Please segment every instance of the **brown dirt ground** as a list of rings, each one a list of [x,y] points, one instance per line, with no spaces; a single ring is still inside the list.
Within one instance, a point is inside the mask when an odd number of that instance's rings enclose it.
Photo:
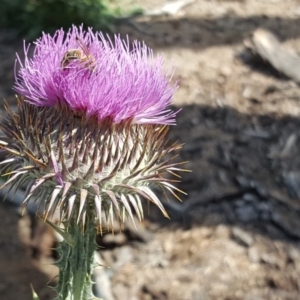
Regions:
[[[300,53],[300,0],[251,0],[221,1],[197,0],[175,16],[141,17],[133,24],[128,23],[120,25],[116,31],[144,41],[157,52],[163,52],[168,64],[177,65],[175,79],[180,79],[180,87],[174,99],[174,106],[183,108],[178,117],[178,125],[170,129],[170,141],[178,139],[185,144],[180,154],[180,159],[190,161],[184,166],[194,172],[183,174],[182,183],[177,186],[188,193],[182,204],[173,200],[169,202],[161,196],[171,216],[171,221],[162,218],[160,213],[152,207],[142,235],[136,234],[131,229],[113,236],[108,234],[98,240],[104,247],[102,255],[110,279],[115,300],[193,300],[212,299],[219,300],[300,299],[300,159],[298,154],[300,149],[300,90],[298,85],[279,74],[262,61],[252,55],[245,49],[244,42],[256,28],[263,27],[276,33],[285,46]],[[57,271],[49,262],[53,261],[53,252],[48,249],[54,245],[53,233],[38,222],[31,225],[29,216],[20,217],[16,208],[0,204],[0,298],[5,300],[30,299],[30,282],[43,300],[51,299],[51,290],[44,285]],[[14,102],[10,87],[13,79],[12,70],[15,52],[22,50],[22,43],[7,32],[0,32],[0,97]],[[147,10],[161,6],[163,2],[156,0],[134,1]],[[127,0],[121,0],[124,5],[134,2]]]

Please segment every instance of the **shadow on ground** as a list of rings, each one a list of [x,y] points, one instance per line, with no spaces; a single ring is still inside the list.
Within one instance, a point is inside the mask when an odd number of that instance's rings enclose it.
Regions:
[[[228,14],[222,17],[206,18],[197,18],[187,17],[177,18],[172,20],[168,19],[160,18],[143,21],[135,23],[137,26],[132,27],[132,23],[123,23],[117,28],[120,33],[127,34],[129,30],[131,33],[131,38],[136,38],[139,40],[144,40],[149,46],[166,48],[170,47],[175,48],[179,48],[204,49],[208,47],[239,44],[257,28],[262,27],[269,30],[279,36],[282,41],[299,37],[300,18],[293,18],[295,19],[274,17],[262,15],[256,15],[249,17],[242,17],[232,14]]]
[[[162,225],[168,226],[176,224],[185,228],[190,228],[196,225],[210,225],[225,224],[244,227],[248,230],[267,235],[272,239],[283,239],[291,241],[300,241],[300,142],[299,137],[300,119],[291,117],[273,117],[269,115],[245,115],[227,107],[220,108],[192,105],[185,106],[178,116],[178,125],[170,129],[170,137],[172,141],[178,140],[185,143],[180,154],[180,160],[188,161],[184,167],[192,170],[192,173],[182,173],[182,183],[177,186],[187,192],[189,196],[182,196],[183,203],[175,202],[173,199],[165,203],[170,214],[171,220],[160,218],[159,212],[151,213],[151,220],[158,222]]]

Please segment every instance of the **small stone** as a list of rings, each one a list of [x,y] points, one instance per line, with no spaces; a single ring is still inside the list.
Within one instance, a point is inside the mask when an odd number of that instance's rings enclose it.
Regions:
[[[238,207],[237,206],[236,211],[237,217],[243,222],[249,222],[257,219],[258,218],[258,214],[252,205],[246,205]]]
[[[253,244],[254,241],[252,236],[247,232],[237,227],[235,227],[234,229],[233,227],[232,234],[233,238],[239,243],[244,246],[249,247]]]
[[[275,253],[262,253],[261,257],[261,261],[264,263],[274,266],[278,266],[278,263],[280,259],[279,258]]]
[[[114,265],[115,270],[116,269],[120,268],[125,265],[129,264],[133,259],[133,257],[132,248],[129,246],[123,246],[116,251],[115,255],[116,261]]]
[[[257,196],[253,194],[249,193],[245,193],[243,196],[243,199],[248,202],[255,202],[259,200]]]
[[[291,246],[288,251],[288,255],[289,259],[293,261],[294,262],[295,262],[299,263],[300,261],[300,249],[295,247],[296,246]]]
[[[254,263],[259,263],[260,261],[260,254],[258,248],[254,246],[253,246],[249,248],[248,252],[248,256],[251,262]]]

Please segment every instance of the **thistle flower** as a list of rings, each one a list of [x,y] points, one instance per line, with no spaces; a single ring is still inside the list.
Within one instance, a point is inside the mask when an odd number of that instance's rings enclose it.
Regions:
[[[63,30],[57,31],[53,37],[45,34],[35,44],[34,55],[32,59],[27,58],[29,47],[25,47],[26,60],[24,64],[18,59],[21,68],[16,76],[15,90],[20,94],[26,97],[27,102],[37,106],[53,107],[58,106],[66,106],[74,112],[78,112],[88,118],[92,117],[101,122],[106,118],[111,118],[113,123],[119,123],[126,120],[132,119],[132,123],[139,124],[175,124],[175,113],[170,111],[168,107],[176,86],[171,86],[169,81],[164,74],[162,57],[154,58],[152,50],[145,45],[136,41],[130,44],[128,40],[124,41],[116,35],[114,41],[107,39],[100,33],[93,33],[91,29],[86,32],[74,26],[66,35]]]
[[[59,29],[53,36],[44,34],[35,44],[33,57],[29,58],[29,46],[24,45],[25,61],[17,60],[16,82],[13,88],[24,97],[18,101],[18,112],[13,112],[6,106],[8,117],[0,123],[1,128],[5,136],[0,142],[1,150],[9,156],[1,164],[11,177],[6,183],[15,188],[27,185],[27,196],[24,200],[24,206],[33,198],[37,201],[44,218],[50,217],[56,212],[63,223],[74,219],[84,227],[87,215],[96,219],[100,229],[114,220],[116,216],[123,221],[128,214],[133,220],[133,211],[142,221],[143,211],[142,199],[146,199],[159,207],[163,214],[167,214],[160,201],[152,190],[152,185],[157,185],[177,196],[174,190],[180,191],[172,185],[172,180],[167,178],[166,173],[176,174],[180,169],[170,154],[181,146],[176,143],[168,147],[165,138],[169,125],[175,124],[176,113],[169,109],[170,102],[177,85],[170,85],[170,79],[164,74],[163,61],[160,56],[154,57],[151,49],[142,43],[125,41],[118,36],[111,40],[98,33],[73,26],[69,33]]]

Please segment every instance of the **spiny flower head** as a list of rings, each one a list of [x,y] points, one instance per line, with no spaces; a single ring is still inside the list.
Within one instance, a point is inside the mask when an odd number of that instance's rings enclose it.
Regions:
[[[44,34],[36,43],[34,53],[31,59],[26,56],[24,65],[19,59],[20,69],[16,74],[15,90],[23,96],[19,101],[18,112],[13,112],[6,106],[8,117],[0,123],[0,127],[5,135],[0,142],[1,150],[9,156],[2,162],[3,168],[12,177],[6,182],[14,188],[27,185],[27,196],[24,200],[25,206],[31,198],[38,202],[45,218],[58,212],[61,222],[67,222],[74,218],[84,226],[87,216],[94,218],[102,229],[103,219],[108,225],[116,216],[123,221],[128,214],[133,220],[133,211],[141,221],[143,217],[142,198],[152,202],[167,216],[166,212],[160,201],[151,189],[153,185],[159,186],[177,196],[173,190],[181,191],[176,188],[166,174],[170,173],[179,176],[175,173],[181,170],[173,160],[172,152],[180,148],[179,144],[167,145],[165,138],[169,124],[173,124],[176,113],[167,109],[175,89],[163,73],[161,56],[155,59],[150,49],[136,42],[132,44],[115,36],[114,42],[106,40],[101,33],[93,33],[91,29],[86,32],[81,28],[74,27],[66,34],[60,29],[53,37]],[[24,53],[28,54],[28,46]]]

